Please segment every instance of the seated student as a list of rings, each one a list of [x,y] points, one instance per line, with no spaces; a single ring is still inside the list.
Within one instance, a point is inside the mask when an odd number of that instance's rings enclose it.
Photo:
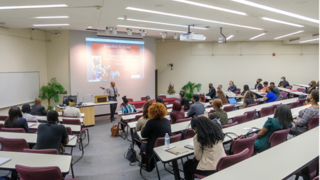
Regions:
[[[149,107],[148,111],[148,115],[150,119],[146,124],[144,128],[141,132],[141,136],[144,138],[148,138],[148,141],[146,145],[146,149],[144,150],[142,147],[141,151],[145,151],[146,152],[146,168],[148,172],[152,171],[154,169],[155,165],[154,159],[153,156],[153,150],[156,139],[160,137],[164,137],[167,132],[170,137],[172,135],[170,122],[168,119],[164,118],[167,114],[167,111],[165,107],[162,103],[159,103],[155,102]]]
[[[171,124],[175,124],[178,119],[183,119],[185,118],[185,114],[183,110],[181,108],[181,103],[179,101],[175,101],[173,105],[173,106],[172,110],[170,114]]]
[[[236,93],[237,89],[236,84],[235,86],[233,81],[230,81],[229,84],[228,91],[231,92]]]
[[[7,119],[5,120],[4,127],[7,128],[22,128],[28,133],[30,132],[29,129],[27,121],[25,118],[21,118],[23,117],[21,111],[19,107],[14,106],[9,109],[9,115]]]
[[[179,99],[177,101],[181,102],[182,98],[184,97],[185,93],[184,91],[180,91],[179,94]]]
[[[146,103],[147,102],[151,99],[149,95],[148,94],[145,98]]]
[[[183,97],[181,100],[181,102],[182,110],[187,111],[190,109],[190,105],[189,101],[187,97]]]
[[[79,109],[79,108],[74,107],[76,106],[76,104],[72,98],[70,98],[69,101],[69,107],[65,108],[67,109],[62,110],[62,115],[65,116],[74,116],[78,118],[81,118],[81,113]]]
[[[55,111],[49,111],[47,115],[47,123],[40,124],[38,127],[37,135],[38,133],[36,145],[32,148],[35,149],[56,149],[61,153],[65,153],[60,151],[61,142],[63,144],[68,144],[69,140],[67,132],[65,126],[57,124],[59,123],[58,113]]]
[[[271,136],[274,132],[292,127],[292,120],[293,120],[291,111],[290,106],[286,105],[279,105],[276,109],[276,111],[274,115],[274,118],[269,117],[267,121],[265,123],[261,130],[258,134],[258,136],[254,143],[254,147],[255,151],[260,152],[266,150],[271,147],[270,146],[269,140]]]
[[[264,81],[263,84],[263,89],[262,87],[261,92],[266,93],[266,90],[268,86],[268,81]]]
[[[270,85],[266,90],[267,94],[264,98],[263,96],[264,101],[268,102],[267,103],[276,101],[277,100],[277,96],[274,94],[273,89]]]
[[[205,98],[203,94],[200,94],[199,97],[200,98],[199,101],[203,103],[205,103]]]
[[[289,82],[285,80],[287,79],[283,76],[282,78],[281,76],[281,79],[278,85],[278,87],[285,88],[288,86],[290,86]]]
[[[149,120],[150,120],[148,113],[148,108],[155,102],[151,101],[149,101],[145,103],[142,108],[143,110],[142,115],[143,116],[139,118],[136,125],[136,133],[137,132],[142,131],[142,130],[145,126],[148,121]],[[139,137],[137,133],[133,134],[134,136],[134,138],[139,139]],[[139,146],[137,147],[141,147],[141,143],[136,141],[134,142]],[[143,143],[147,143],[147,141],[143,141]]]
[[[127,100],[126,96],[123,96],[122,98],[124,105],[122,108],[122,112],[123,114],[137,112],[137,111],[134,105],[130,105],[128,99]]]
[[[216,91],[215,88],[214,88],[212,83],[210,83],[209,86],[209,93],[205,95],[207,96],[210,96],[211,100],[212,98],[213,100],[216,95]]]
[[[246,92],[249,91],[250,91],[249,86],[248,85],[244,85],[243,90],[240,95],[245,96],[246,96]]]
[[[295,127],[292,128],[293,131],[296,131],[302,133],[308,130],[307,124],[310,119],[314,116],[318,116],[319,114],[319,103],[318,105],[319,99],[319,90],[314,90],[309,94],[308,98],[310,101],[311,105],[310,107],[303,110],[299,111],[299,114],[297,118],[293,120]]]
[[[200,96],[197,94],[193,94],[193,96],[192,100],[194,104],[191,105],[189,110],[187,114],[187,117],[191,117],[195,118],[199,116],[200,115],[204,114],[205,109],[204,105],[200,102],[199,103]]]
[[[254,104],[253,92],[249,91],[248,90],[244,99],[243,105],[243,109],[244,108],[251,104]]]
[[[222,91],[220,90],[218,91],[217,92],[217,96],[219,97],[216,97],[221,99],[223,104],[228,104],[228,101],[226,97]]]
[[[161,103],[165,106],[166,110],[167,108],[167,107],[164,102],[162,98],[161,97],[157,97],[156,100],[156,102]]]
[[[263,89],[262,83],[261,85],[262,79],[260,78],[258,79],[257,80],[255,85],[255,89],[259,90]]]
[[[312,91],[313,90],[317,88],[317,86],[316,81],[311,81],[309,84],[310,87],[307,89],[307,93],[310,94]]]
[[[218,92],[219,90],[222,91],[222,85],[218,85],[217,90]]]
[[[223,145],[224,135],[220,126],[216,123],[214,123],[205,116],[201,116],[196,118],[191,121],[191,126],[195,133],[195,136],[193,137],[194,151],[195,158],[189,160],[185,162],[183,166],[184,174],[186,180],[193,180],[193,174],[198,174],[206,176],[210,175],[216,172],[216,167],[218,163],[221,158],[226,156],[225,151]]]
[[[277,89],[279,88],[275,86],[274,82],[271,82],[270,85],[273,89],[273,91],[277,97],[277,99],[282,99],[283,98],[281,94],[279,89]]]
[[[31,111],[30,114],[34,115],[43,116],[44,116],[48,113],[44,110],[46,109],[41,105],[41,100],[40,98],[36,98],[35,100],[35,104],[31,107]]]
[[[213,107],[215,110],[215,112],[214,112],[209,115],[209,119],[213,120],[214,119],[220,119],[221,125],[225,125],[228,124],[228,116],[226,112],[221,109],[221,108],[223,105],[221,99],[217,99],[213,100]]]
[[[34,116],[30,114],[31,110],[30,106],[29,104],[25,104],[22,106],[23,118],[24,118],[28,121],[35,121],[37,122],[36,116],[35,118]]]

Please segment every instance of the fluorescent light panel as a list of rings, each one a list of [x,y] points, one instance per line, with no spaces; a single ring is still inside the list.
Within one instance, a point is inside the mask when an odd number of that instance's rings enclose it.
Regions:
[[[36,17],[34,18],[41,19],[52,19],[65,18],[70,18],[67,16],[39,16],[41,17]]]
[[[156,24],[167,25],[172,26],[183,27],[187,27],[189,26],[181,25],[166,23],[151,21],[149,21],[134,19],[127,18],[128,21],[131,21],[142,22]],[[190,28],[198,29],[207,30],[207,28],[193,27],[191,26]],[[124,18],[120,17],[117,19],[124,20]]]
[[[300,31],[299,31],[285,35],[274,38],[274,39],[278,39],[289,36],[303,32],[305,31],[302,30]]]
[[[240,3],[251,6],[262,9],[273,12],[281,14],[292,17],[308,21],[316,23],[320,24],[318,19],[315,19],[304,16],[289,12],[274,8],[260,4],[244,0],[230,0],[232,1]]]
[[[33,24],[33,26],[69,26],[69,24]]]
[[[229,35],[231,36],[227,37],[227,40],[231,39],[231,38],[235,36],[233,35]]]
[[[187,33],[184,31],[178,31],[174,30],[160,29],[154,28],[142,27],[134,26],[120,25],[116,25],[119,27],[133,28],[140,29],[146,29],[159,31],[170,32],[174,32]]]
[[[313,39],[302,41],[301,41],[298,43],[302,43],[309,42],[319,40],[319,38],[315,38],[317,39]]]
[[[302,25],[296,24],[288,22],[278,20],[265,17],[261,18],[268,21],[270,21],[283,24],[294,26],[299,27],[305,27]]]
[[[261,28],[252,27],[248,26],[244,26],[236,24],[222,22],[216,21],[205,19],[198,18],[187,16],[180,15],[176,14],[160,12],[159,11],[155,11],[144,9],[136,8],[132,7],[128,7],[125,9],[137,11],[150,13],[164,15],[169,16],[182,18],[196,20],[201,21],[214,23],[227,25],[240,27],[252,29],[259,30],[264,30]]]
[[[69,7],[65,4],[57,4],[53,5],[34,5],[18,6],[0,6],[0,10],[11,9],[21,9],[36,8],[48,8],[63,7]]]
[[[261,36],[265,35],[267,33],[264,33],[260,34],[249,39],[252,40]]]
[[[195,2],[184,0],[172,0],[174,1],[188,4],[202,7],[213,9],[227,12],[241,15],[247,15],[246,13],[232,10],[218,7],[205,4]]]

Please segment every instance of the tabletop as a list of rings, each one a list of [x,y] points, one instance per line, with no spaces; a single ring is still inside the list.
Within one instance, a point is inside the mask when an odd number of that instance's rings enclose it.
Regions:
[[[79,113],[81,114],[81,118],[84,118],[85,114],[86,113]],[[61,116],[62,116],[62,112],[58,112],[58,115]]]
[[[302,87],[309,88],[310,86],[309,85],[299,84],[293,84],[293,85]]]
[[[62,122],[62,119],[79,119],[82,124],[83,122],[83,118],[74,118],[62,117],[58,117],[60,122]],[[37,120],[43,121],[47,121],[47,117],[45,116],[35,116]]]
[[[81,126],[79,125],[75,125],[61,124],[62,125],[66,127],[70,127],[72,131],[76,132],[80,132],[81,128]],[[44,124],[44,123],[28,122],[28,125],[29,129],[38,129],[38,127],[40,124]],[[5,121],[4,120],[0,120],[0,123],[3,123],[3,125]]]
[[[279,90],[287,92],[292,94],[299,95],[308,95],[308,94],[300,92],[294,91],[289,90],[291,89],[282,88],[278,87]]]

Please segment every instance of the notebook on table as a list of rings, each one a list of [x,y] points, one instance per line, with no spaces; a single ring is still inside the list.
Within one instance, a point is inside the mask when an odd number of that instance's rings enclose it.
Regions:
[[[175,147],[170,149],[164,150],[166,151],[176,155],[182,154],[186,152],[188,152],[188,150],[183,148]]]
[[[0,165],[2,165],[11,160],[11,158],[4,158],[0,157]]]
[[[68,135],[69,139],[69,141],[73,139],[74,137],[75,139],[75,135]]]
[[[228,99],[230,103],[230,104],[235,105],[241,105],[241,103],[238,103],[235,98],[230,98]]]

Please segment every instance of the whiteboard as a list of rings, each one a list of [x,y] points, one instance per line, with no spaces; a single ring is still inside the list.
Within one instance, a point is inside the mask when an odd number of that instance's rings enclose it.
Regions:
[[[35,98],[39,96],[40,83],[39,72],[0,72],[0,108],[4,108],[31,102],[34,102]]]

